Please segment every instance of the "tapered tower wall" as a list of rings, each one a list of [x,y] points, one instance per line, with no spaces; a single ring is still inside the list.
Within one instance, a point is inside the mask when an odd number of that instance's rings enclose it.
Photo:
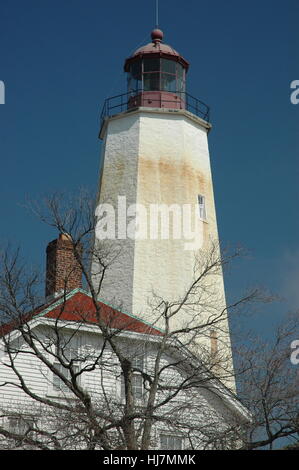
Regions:
[[[115,238],[104,240],[104,246],[112,248],[114,260],[106,274],[99,297],[112,305],[164,328],[163,320],[157,321],[153,307],[157,306],[157,298],[170,302],[179,301],[185,294],[197,274],[195,270],[197,259],[202,260],[210,256],[215,260],[219,257],[217,224],[208,143],[209,124],[185,110],[172,111],[167,109],[140,108],[108,118],[100,135],[104,139],[103,162],[98,207],[106,203],[113,205],[115,213]],[[225,310],[226,305],[222,272],[220,266],[218,272],[208,276],[201,281],[202,289],[198,307],[183,306],[179,313],[171,321],[171,328],[176,329],[195,325],[197,321],[204,323],[203,318],[212,318]],[[222,331],[218,346],[230,353],[230,337],[227,319],[223,313],[220,327]],[[205,199],[205,218],[201,217],[198,199],[199,194]],[[162,211],[168,215],[168,235],[163,229],[161,218]],[[177,220],[172,209],[179,209],[181,234],[177,233]],[[210,346],[209,330],[205,329],[203,344]],[[93,267],[94,279],[97,279],[97,262]],[[142,207],[137,219],[133,208]],[[191,214],[191,219],[184,219],[184,208],[188,208],[185,214]],[[134,240],[134,223],[138,234]],[[187,236],[190,230],[194,237]]]

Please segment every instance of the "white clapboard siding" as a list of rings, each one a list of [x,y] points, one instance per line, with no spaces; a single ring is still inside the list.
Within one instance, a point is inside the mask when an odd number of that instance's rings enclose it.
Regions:
[[[107,347],[102,351],[102,339],[99,331],[90,328],[86,331],[78,331],[72,345],[72,352],[76,347],[76,356],[79,360],[81,368],[92,365],[97,360],[97,365],[94,370],[83,372],[79,384],[88,392],[96,405],[105,409],[109,406],[113,413],[118,413],[122,402],[121,391],[121,370],[119,362],[113,352]],[[231,423],[235,414],[223,399],[210,391],[200,383],[195,390],[183,390],[169,403],[163,407],[163,414],[172,416],[176,409],[180,415],[180,420],[194,426],[200,424],[225,430],[226,424]],[[15,365],[30,390],[38,396],[57,400],[75,398],[70,392],[66,394],[53,389],[53,373],[35,355],[27,354],[29,348],[16,339],[12,346],[20,346],[22,351],[18,354]],[[10,383],[18,383],[18,379],[12,368],[6,367],[5,363],[9,364],[8,354],[2,349],[0,353],[0,399],[2,409],[11,410],[36,410],[39,417],[38,403],[24,393],[21,389],[15,387]],[[129,339],[124,336],[119,336],[118,345],[133,360],[143,354],[143,367],[145,372],[152,376],[154,370],[157,350],[157,342],[142,341],[145,336],[136,335]],[[160,363],[160,367],[169,365],[161,375],[161,379],[167,384],[175,387],[185,379],[186,370],[176,365],[177,359],[169,354],[163,354]],[[174,430],[165,425],[162,430],[158,425],[153,428],[152,444],[153,448],[159,447],[160,434],[169,431],[170,435]],[[43,328],[39,326],[36,332],[43,341],[47,341],[51,337],[49,326],[44,324]],[[194,442],[200,447],[201,434],[197,432]],[[157,402],[162,401],[166,390],[158,395]],[[64,332],[66,339],[70,336],[71,330],[66,328]],[[48,354],[46,358],[53,362],[54,357]],[[47,416],[47,411],[43,410],[40,415]]]

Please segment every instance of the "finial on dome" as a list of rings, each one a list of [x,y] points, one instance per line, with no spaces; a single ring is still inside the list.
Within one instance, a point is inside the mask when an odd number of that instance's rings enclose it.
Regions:
[[[156,28],[151,33],[151,37],[153,42],[156,43],[161,42],[163,39],[164,34],[163,33],[160,29]]]

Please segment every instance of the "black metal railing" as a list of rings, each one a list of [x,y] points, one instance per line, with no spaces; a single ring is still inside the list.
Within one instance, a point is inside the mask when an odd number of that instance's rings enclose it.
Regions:
[[[175,109],[184,109],[209,122],[210,116],[210,108],[200,100],[185,92],[163,92],[163,91],[156,93],[152,91],[145,92],[141,90],[135,90],[129,92],[111,97],[105,100],[101,114],[101,126],[106,118],[130,109],[134,109],[143,106],[147,106],[147,102],[151,102],[150,106],[153,107]]]

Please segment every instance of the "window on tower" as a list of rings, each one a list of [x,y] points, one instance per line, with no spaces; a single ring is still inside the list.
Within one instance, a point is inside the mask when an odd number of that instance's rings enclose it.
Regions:
[[[201,195],[198,195],[199,214],[200,219],[201,219],[205,221],[207,220],[206,211],[206,207],[205,196]]]

